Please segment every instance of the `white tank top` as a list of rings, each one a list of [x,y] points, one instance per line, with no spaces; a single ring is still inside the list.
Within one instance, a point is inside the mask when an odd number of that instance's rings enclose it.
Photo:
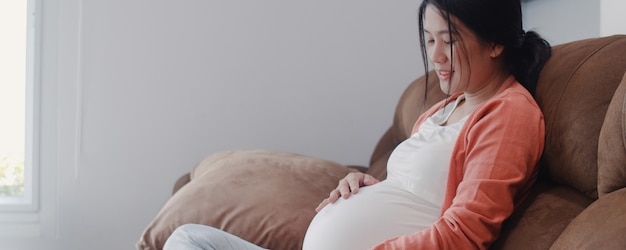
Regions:
[[[329,204],[316,215],[310,224],[303,243],[303,250],[334,250],[367,249],[389,238],[413,233],[428,227],[438,219],[444,194],[451,153],[461,128],[467,117],[455,123],[442,126],[463,98],[459,97],[456,102],[451,103],[424,122],[415,134],[400,144],[393,152],[388,162],[388,178],[377,184],[361,188],[358,194],[352,195],[347,199],[341,198],[333,204]]]
[[[409,191],[438,207],[442,204],[443,200],[452,151],[459,133],[467,118],[467,116],[460,121],[444,126],[440,125],[446,123],[453,111],[464,98],[461,95],[457,100],[424,121],[416,133],[396,147],[389,158],[387,167],[388,173],[388,179],[393,179],[398,181]]]

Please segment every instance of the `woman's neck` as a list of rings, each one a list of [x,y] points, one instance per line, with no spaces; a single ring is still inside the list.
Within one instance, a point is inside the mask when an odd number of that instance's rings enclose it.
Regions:
[[[509,75],[501,74],[490,78],[490,80],[479,89],[475,91],[468,91],[463,94],[464,99],[457,106],[457,107],[450,116],[446,124],[452,124],[473,112],[476,108],[484,102],[492,97],[498,92],[500,88],[505,82],[508,79]]]
[[[470,110],[474,109],[484,102],[492,97],[498,92],[500,88],[509,77],[509,74],[498,74],[491,77],[485,82],[487,83],[483,85],[478,89],[470,92],[468,91],[464,92],[465,101],[464,103]]]

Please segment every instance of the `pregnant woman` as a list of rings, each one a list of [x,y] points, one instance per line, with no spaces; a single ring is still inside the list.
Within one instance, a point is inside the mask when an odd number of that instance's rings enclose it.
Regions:
[[[304,250],[389,249],[486,249],[497,239],[503,222],[524,198],[536,177],[536,166],[543,150],[544,136],[543,116],[532,95],[541,68],[550,55],[550,45],[535,32],[525,32],[522,27],[521,5],[519,0],[424,0],[419,9],[419,25],[420,43],[427,73],[431,68],[436,72],[442,90],[449,97],[435,105],[418,118],[411,136],[394,150],[388,162],[388,177],[382,182],[364,173],[350,173],[340,183],[316,209],[318,213],[312,221],[306,233],[303,246]],[[257,249],[261,248],[227,233],[210,227],[198,225],[183,225],[174,232],[165,245],[165,249]]]

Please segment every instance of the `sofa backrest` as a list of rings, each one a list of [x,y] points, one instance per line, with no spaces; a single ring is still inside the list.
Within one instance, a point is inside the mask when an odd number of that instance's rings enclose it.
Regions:
[[[611,36],[577,41],[553,47],[553,55],[544,67],[540,75],[535,96],[544,113],[546,124],[546,143],[541,165],[553,181],[576,189],[593,199],[598,198],[598,145],[599,137],[608,107],[626,69],[626,36]],[[419,115],[436,102],[445,98],[438,85],[438,80],[434,74],[430,76],[428,86],[428,92],[424,101],[425,78],[421,77],[409,85],[399,100],[392,125],[379,141],[371,157],[369,173],[380,179],[386,177],[386,162],[393,149],[402,141],[409,137],[413,124]],[[626,180],[625,166],[614,166],[620,170]],[[614,167],[604,167],[610,170]]]
[[[626,73],[625,73],[620,84],[617,89],[610,104],[600,133],[598,149],[598,192],[600,197],[607,194],[622,188],[626,187]]]
[[[546,125],[546,142],[542,162],[542,167],[546,168],[552,181],[575,188],[594,200],[598,197],[597,189],[598,165],[598,148],[599,136],[608,107],[626,69],[626,36],[613,36],[584,40],[560,45],[553,48],[553,55],[541,72],[535,97],[544,114]]]

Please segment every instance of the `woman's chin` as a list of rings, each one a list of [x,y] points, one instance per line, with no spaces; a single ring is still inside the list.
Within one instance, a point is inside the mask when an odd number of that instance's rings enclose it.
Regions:
[[[440,80],[440,84],[439,85],[442,92],[448,94],[450,93],[450,88],[449,83],[448,81],[444,81]]]

